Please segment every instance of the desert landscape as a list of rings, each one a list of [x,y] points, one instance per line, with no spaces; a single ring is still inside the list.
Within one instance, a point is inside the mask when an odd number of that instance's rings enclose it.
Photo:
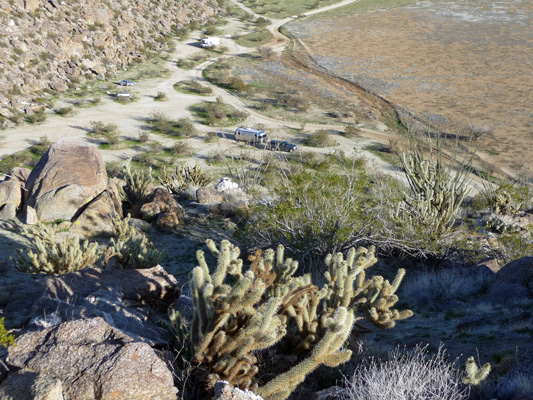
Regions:
[[[531,164],[533,145],[531,4],[519,1],[302,0],[130,1],[58,2],[54,0],[13,0],[0,5],[0,127],[0,400],[95,400],[292,399],[389,399],[526,400],[533,395],[533,196]],[[267,141],[236,141],[239,126],[266,131]],[[216,45],[203,47],[200,39],[210,37]]]

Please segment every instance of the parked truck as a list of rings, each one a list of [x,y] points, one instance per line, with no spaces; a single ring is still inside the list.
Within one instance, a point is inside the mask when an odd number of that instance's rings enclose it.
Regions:
[[[216,37],[208,37],[206,38],[202,38],[201,41],[201,47],[205,48],[209,48],[220,45],[220,38]]]
[[[266,143],[267,139],[267,133],[263,130],[255,129],[247,127],[238,127],[235,132],[235,141],[244,141],[255,144],[258,143]]]

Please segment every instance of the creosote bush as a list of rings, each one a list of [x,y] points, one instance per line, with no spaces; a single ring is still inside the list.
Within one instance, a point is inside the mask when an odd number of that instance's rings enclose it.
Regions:
[[[325,261],[328,268],[324,275],[326,284],[320,289],[312,283],[310,275],[295,276],[299,263],[284,257],[284,247],[280,245],[276,250],[257,251],[250,259],[251,266],[244,271],[239,248],[224,240],[218,248],[213,241],[207,240],[207,246],[217,259],[217,266],[211,274],[202,250],[197,252],[198,266],[193,269],[190,280],[194,309],[194,319],[189,323],[175,310],[169,309],[170,322],[168,327],[174,336],[176,349],[180,350],[183,363],[192,366],[188,372],[194,381],[212,389],[217,380],[227,380],[231,385],[253,390],[267,400],[284,400],[308,375],[321,364],[334,367],[349,360],[352,352],[343,346],[353,330],[363,333],[357,322],[365,319],[381,329],[395,327],[395,321],[413,316],[410,310],[400,311],[392,308],[399,299],[395,294],[406,272],[400,269],[392,284],[378,275],[366,280],[365,270],[375,263],[374,248],[350,249],[345,259],[342,254],[328,255]],[[266,382],[258,381],[259,366],[257,354],[268,348],[274,348],[270,353],[275,365],[276,358],[283,359],[283,354],[295,354],[297,361],[285,371]],[[268,376],[268,371],[261,371],[261,376]]]

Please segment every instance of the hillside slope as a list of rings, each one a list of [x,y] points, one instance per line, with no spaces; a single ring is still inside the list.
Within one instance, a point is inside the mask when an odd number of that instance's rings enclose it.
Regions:
[[[72,0],[67,2],[59,0],[11,0],[0,2],[0,117],[11,118],[14,109],[20,110],[29,106],[33,97],[44,92],[62,91],[87,79],[103,78],[134,63],[145,60],[149,50],[159,50],[165,48],[168,36],[181,32],[192,24],[207,22],[217,14],[224,11],[216,0]]]

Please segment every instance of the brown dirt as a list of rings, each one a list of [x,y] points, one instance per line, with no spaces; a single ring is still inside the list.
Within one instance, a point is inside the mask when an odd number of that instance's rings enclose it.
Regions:
[[[531,58],[533,43],[533,33],[528,27],[532,24],[533,7],[531,3],[484,1],[472,5],[458,0],[446,3],[426,2],[412,6],[359,14],[339,16],[330,19],[304,20],[289,25],[289,29],[301,39],[312,54],[313,60],[324,68],[418,114],[440,123],[448,131],[463,131],[470,125],[491,128],[494,133],[485,138],[481,151],[481,157],[499,165],[511,173],[530,168],[533,157],[533,111],[531,104],[533,89],[533,62]]]

